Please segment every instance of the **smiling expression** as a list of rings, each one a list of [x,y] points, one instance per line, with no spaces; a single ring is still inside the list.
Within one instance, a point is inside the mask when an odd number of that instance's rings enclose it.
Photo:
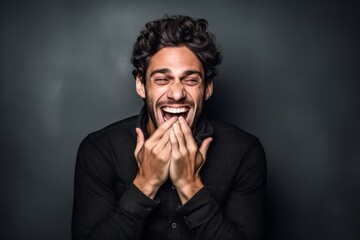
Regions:
[[[146,80],[143,82],[140,76],[136,78],[136,88],[137,92],[145,101],[149,116],[148,129],[149,134],[153,133],[155,129],[173,116],[182,116],[187,122],[190,127],[194,126],[202,110],[204,100],[206,100],[211,96],[213,87],[211,80],[205,86],[204,74],[204,70],[201,62],[192,51],[185,47],[165,47],[151,57],[146,73]]]

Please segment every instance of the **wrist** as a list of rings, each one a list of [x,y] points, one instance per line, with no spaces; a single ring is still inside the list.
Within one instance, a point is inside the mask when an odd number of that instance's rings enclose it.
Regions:
[[[134,185],[142,192],[147,196],[153,200],[160,186],[156,185],[158,184],[151,183],[151,181],[149,181],[140,177],[141,176],[136,176],[136,177],[133,182]]]
[[[198,181],[190,182],[192,183],[185,184],[179,187],[175,185],[180,199],[182,204],[184,204],[190,199],[204,186],[200,179]]]

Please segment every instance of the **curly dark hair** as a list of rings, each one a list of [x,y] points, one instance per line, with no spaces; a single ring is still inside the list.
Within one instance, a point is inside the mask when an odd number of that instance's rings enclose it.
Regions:
[[[164,47],[173,47],[184,46],[191,50],[199,59],[203,66],[205,74],[205,82],[215,77],[218,73],[216,66],[221,63],[222,57],[219,48],[212,33],[206,31],[208,23],[205,19],[194,19],[187,16],[177,15],[169,17],[165,14],[164,18],[149,22],[145,26],[147,27],[140,34],[134,46],[131,61],[135,68],[132,73],[135,78],[139,76],[144,80],[146,71],[151,57]]]

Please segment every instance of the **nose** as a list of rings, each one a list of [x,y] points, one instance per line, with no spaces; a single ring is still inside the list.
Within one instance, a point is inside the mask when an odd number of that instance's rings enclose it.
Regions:
[[[179,101],[185,98],[186,98],[186,92],[183,85],[179,82],[174,82],[170,87],[167,93],[167,97],[170,99],[173,99],[175,101]]]

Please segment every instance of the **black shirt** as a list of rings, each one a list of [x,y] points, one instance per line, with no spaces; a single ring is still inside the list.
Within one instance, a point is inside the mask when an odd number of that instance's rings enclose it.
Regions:
[[[132,183],[137,173],[137,165],[134,155],[136,140],[135,127],[141,127],[147,139],[146,127],[147,113],[143,110],[140,115],[120,121],[87,136],[80,145],[76,162],[74,202],[72,228],[73,240],[84,239],[186,239],[262,239],[264,230],[263,221],[263,210],[266,174],[265,157],[263,149],[257,138],[230,124],[213,121],[209,121],[203,117],[199,120],[194,136],[199,145],[205,137],[212,136],[213,140],[209,148],[205,163],[201,170],[200,174],[204,187],[182,206],[174,186],[168,180],[158,191],[154,200],[147,197]]]

